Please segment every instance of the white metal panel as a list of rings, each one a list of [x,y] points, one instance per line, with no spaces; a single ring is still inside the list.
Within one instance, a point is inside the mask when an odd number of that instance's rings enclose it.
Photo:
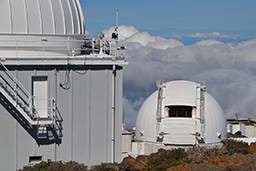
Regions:
[[[69,34],[73,34],[73,20],[72,13],[70,7],[69,1],[67,0],[62,0],[62,2],[61,0],[64,12],[65,19],[66,33]]]
[[[249,138],[254,138],[255,136],[255,127],[252,125],[246,125],[246,136]]]
[[[164,126],[164,133],[166,134],[164,137],[163,142],[167,144],[179,144],[183,145],[188,144],[186,145],[195,144],[195,119],[191,118],[165,118],[163,122]]]
[[[78,0],[0,0],[0,23],[1,21],[0,29],[0,33],[27,34],[84,34],[84,22],[82,9],[80,4]]]
[[[240,128],[241,134],[242,135],[246,136],[246,127],[244,123],[238,123],[240,124]]]
[[[172,82],[166,83],[166,87],[164,93],[165,102],[165,106],[177,105],[190,106],[196,106],[196,83],[187,81],[174,81]]]
[[[205,95],[205,139],[206,137],[205,142],[208,143],[219,142],[222,140],[227,138],[227,131],[226,120],[225,120],[223,111],[221,107],[218,103],[210,94],[206,92]],[[221,135],[220,139],[217,134],[220,133]],[[237,129],[236,128],[232,127],[233,131]],[[238,125],[239,126],[239,130],[240,130],[240,126]]]
[[[75,2],[79,13],[78,17],[79,15],[80,29],[80,34],[84,34],[85,29],[84,26],[84,17],[83,12],[81,6],[79,2],[79,0],[75,0]]]
[[[12,23],[13,33],[18,34],[18,33],[25,34],[27,33],[27,26],[26,11],[25,4],[24,0],[11,0],[12,12]]]
[[[80,28],[79,30],[80,26],[79,19],[78,15],[79,17],[76,5],[74,1],[75,0],[69,0],[72,13],[74,28],[74,33],[77,34],[80,32]]]
[[[26,0],[27,4],[27,8],[28,24],[28,30],[29,34],[42,34],[41,17],[39,5],[38,0]]]
[[[51,34],[55,33],[54,29],[54,25],[53,14],[52,7],[49,0],[39,0],[40,7],[41,11],[42,19],[42,29],[44,30],[42,30],[44,34]]]
[[[47,100],[48,88],[47,77],[33,77],[33,90],[34,102],[35,107],[40,117],[48,117],[47,106]]]
[[[1,33],[11,33],[11,23],[10,8],[10,4],[9,0],[4,0],[6,1],[1,0],[0,3],[0,29]]]
[[[156,141],[157,137],[156,122],[157,100],[158,92],[156,91],[149,97],[148,97],[141,107],[138,113],[138,115],[136,121],[136,138],[140,140],[149,141]],[[140,133],[143,132],[143,135]]]
[[[65,22],[63,10],[62,3],[60,3],[60,0],[53,0],[51,1],[52,3],[53,10],[55,25],[55,33],[57,34],[61,34],[65,33]]]

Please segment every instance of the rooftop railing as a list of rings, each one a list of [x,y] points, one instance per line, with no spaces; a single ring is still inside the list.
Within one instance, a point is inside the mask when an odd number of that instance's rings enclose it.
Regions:
[[[122,57],[122,50],[126,50],[124,46],[118,47],[118,43],[117,40],[112,40],[108,41],[103,39],[101,36],[97,38],[86,39],[80,40],[69,39],[63,40],[54,40],[50,39],[32,40],[0,40],[0,57],[4,58],[11,57],[19,58],[26,57],[57,57],[64,56],[68,57],[83,56],[100,57],[107,56],[118,57]]]

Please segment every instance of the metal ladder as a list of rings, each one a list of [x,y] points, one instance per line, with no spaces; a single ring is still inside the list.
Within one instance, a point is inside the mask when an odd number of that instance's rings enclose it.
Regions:
[[[158,93],[157,101],[157,105],[156,120],[157,122],[156,127],[157,131],[157,135],[159,135],[160,131],[160,124],[162,116],[161,117],[162,105],[162,100],[163,96],[162,98],[163,92],[163,87],[161,83],[159,82],[161,81],[157,81]]]
[[[206,86],[204,81],[203,84],[199,87],[201,88],[200,95],[200,117],[201,129],[202,137],[204,137],[205,129],[205,92]]]

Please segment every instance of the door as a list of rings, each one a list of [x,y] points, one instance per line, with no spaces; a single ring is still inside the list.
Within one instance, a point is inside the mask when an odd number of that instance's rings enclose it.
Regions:
[[[47,106],[48,106],[47,102],[48,94],[48,85],[47,76],[33,76],[32,79],[32,94],[34,98],[33,99],[33,103],[40,118],[44,118],[48,117]]]

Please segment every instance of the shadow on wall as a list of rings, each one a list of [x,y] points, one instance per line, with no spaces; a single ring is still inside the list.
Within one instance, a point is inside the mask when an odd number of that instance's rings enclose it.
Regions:
[[[31,126],[23,116],[19,114],[19,113],[15,107],[13,107],[11,103],[0,93],[0,102],[3,107],[7,110],[9,114],[11,114],[14,119],[24,128],[37,143],[39,146],[42,145],[47,145],[55,143],[59,145],[62,141],[60,136],[57,135],[55,128],[50,126],[46,127],[46,129],[45,136],[40,138],[38,137],[39,127],[37,126]],[[60,119],[62,119],[61,117]]]

